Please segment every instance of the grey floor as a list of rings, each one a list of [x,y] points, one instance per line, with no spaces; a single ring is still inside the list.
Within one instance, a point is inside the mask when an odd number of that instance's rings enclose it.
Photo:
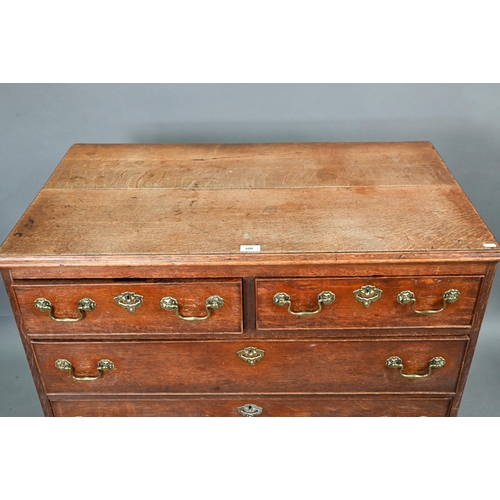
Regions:
[[[458,417],[495,417],[500,415],[500,312],[498,306],[500,302],[500,293],[498,285],[499,277],[497,277],[496,286],[493,290],[483,324],[474,359],[469,375],[467,384]],[[43,416],[37,394],[34,386],[13,316],[0,316],[0,417],[39,417]]]

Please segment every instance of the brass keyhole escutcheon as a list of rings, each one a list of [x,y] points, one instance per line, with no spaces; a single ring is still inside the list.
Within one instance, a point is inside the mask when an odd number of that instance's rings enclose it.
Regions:
[[[255,366],[256,362],[260,361],[265,355],[265,351],[255,347],[251,346],[243,349],[237,352],[238,356],[252,366]]]
[[[246,417],[254,417],[258,416],[262,413],[263,409],[263,408],[255,404],[246,404],[242,406],[237,408],[239,413],[243,416]]]
[[[367,308],[374,302],[381,298],[382,290],[372,285],[365,285],[358,289],[353,292],[355,298]]]
[[[135,310],[143,304],[144,296],[131,292],[126,291],[120,294],[116,297],[114,297],[115,302],[121,307],[128,310],[132,315],[135,311]]]

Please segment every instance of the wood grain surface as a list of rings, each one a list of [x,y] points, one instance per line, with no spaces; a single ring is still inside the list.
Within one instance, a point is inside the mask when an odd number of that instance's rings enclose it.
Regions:
[[[476,212],[472,211],[463,192],[455,186],[406,187],[391,187],[258,190],[195,191],[121,190],[46,190],[41,193],[2,246],[2,254],[27,255],[118,255],[239,254],[241,245],[260,245],[262,253],[331,253],[441,251],[484,251],[484,243],[495,243],[494,239]]]
[[[81,416],[92,417],[178,417],[186,416],[195,417],[242,417],[237,408],[249,403],[256,404],[263,409],[261,417],[375,417],[379,416],[388,417],[442,417],[447,416],[451,398],[410,398],[406,397],[392,398],[383,397],[375,398],[358,397],[354,398],[328,397],[300,397],[296,396],[278,397],[269,397],[258,395],[245,397],[163,398],[149,399],[145,398],[127,399],[109,398],[105,399],[59,400],[51,402],[56,416],[69,417]]]
[[[463,394],[476,347],[479,337],[480,330],[486,309],[497,265],[497,263],[489,264],[486,274],[481,285],[475,315],[474,325],[469,334],[470,341],[463,364],[457,392],[457,396],[453,400],[450,410],[450,416],[457,416],[460,404]]]
[[[273,341],[259,340],[255,345],[231,341],[179,342],[33,342],[34,349],[47,394],[145,394],[149,393],[168,394],[190,394],[203,393],[222,394],[365,393],[454,393],[468,341],[465,337],[442,339],[401,339],[357,340]],[[115,369],[105,373],[101,379],[89,383],[70,379],[68,372],[61,371],[53,364],[60,358],[69,360],[75,367],[77,375],[95,375],[97,363],[100,359],[110,359],[115,365]],[[400,376],[397,369],[386,368],[385,362],[391,355],[403,358],[406,373],[427,374],[429,360],[437,355],[446,358],[446,366],[433,371],[431,377],[420,379],[407,379]],[[264,357],[253,366],[240,358],[237,353],[250,345],[265,351]]]
[[[68,334],[91,333],[99,333],[103,334],[132,332],[140,333],[169,332],[194,334],[207,332],[228,333],[240,333],[242,329],[242,305],[241,280],[214,280],[210,281],[196,280],[176,283],[168,280],[162,283],[129,282],[121,283],[100,282],[60,283],[46,282],[16,284],[14,288],[23,319],[25,332],[29,334],[38,333],[64,333]],[[84,318],[78,322],[57,322],[49,318],[48,313],[38,311],[34,306],[34,301],[38,298],[46,298],[53,304],[55,317],[78,317],[77,307],[79,300],[87,296],[97,303],[93,311],[86,313]],[[224,305],[219,309],[212,310],[209,318],[202,321],[186,321],[177,317],[174,311],[165,311],[160,306],[161,298],[169,296],[178,300],[180,316],[206,316],[206,299],[213,295],[219,295],[224,301]],[[118,305],[114,298],[125,292],[132,292],[143,296],[143,304],[132,313]]]
[[[262,254],[325,253],[342,254],[370,252],[479,252],[485,256],[498,251],[483,244],[498,244],[430,143],[305,143],[269,145],[79,145],[71,149],[52,177],[3,244],[0,254],[6,264],[9,256],[74,256],[238,255],[241,245],[260,245]],[[214,168],[223,173],[219,177],[212,172]]]
[[[228,257],[226,262],[221,262],[221,255],[193,256],[191,261],[187,262],[184,255],[178,259],[174,256],[144,256],[139,263],[135,258],[111,256],[109,260],[90,257],[72,258],[64,262],[56,258],[22,257],[12,262],[11,275],[14,280],[40,279],[49,280],[97,279],[102,278],[128,280],[128,279],[201,278],[237,278],[244,277],[251,279],[258,277],[320,277],[329,276],[346,277],[417,276],[484,275],[489,265],[489,260],[476,255],[475,260],[462,253],[450,253],[446,256],[455,260],[441,260],[429,253],[419,255],[402,253],[390,255],[365,253],[352,255],[298,254],[279,255],[245,254]]]
[[[33,377],[33,381],[38,395],[41,406],[45,416],[53,416],[52,408],[46,395],[35,358],[32,344],[28,336],[24,333],[23,320],[17,299],[13,289],[11,273],[8,269],[0,269],[1,274],[6,288],[7,293],[20,335],[20,339],[24,350],[29,367]]]
[[[257,144],[157,144],[73,145],[45,187],[52,189],[135,189],[139,188],[203,190],[212,189],[250,189],[309,188],[345,186],[402,185],[421,185],[454,184],[454,179],[430,142],[403,142],[399,143],[291,143]]]
[[[303,279],[256,279],[257,315],[257,328],[270,330],[289,329],[323,329],[366,328],[367,334],[370,329],[389,327],[397,328],[428,327],[426,328],[467,326],[471,324],[482,277],[459,276],[455,277],[433,277],[349,279],[333,278]],[[438,314],[422,315],[413,312],[410,304],[402,305],[397,302],[397,297],[400,292],[407,290],[413,291],[417,300],[415,310],[439,310],[443,305],[443,293],[450,289],[458,289],[461,295],[458,301],[448,305],[444,311]],[[325,290],[334,293],[336,298],[332,304],[324,306],[319,314],[308,316],[295,316],[288,313],[287,306],[274,305],[273,296],[279,292],[285,292],[291,297],[292,311],[314,311],[318,309],[318,294]],[[353,292],[365,285],[372,285],[382,290],[381,298],[366,307],[357,300]]]

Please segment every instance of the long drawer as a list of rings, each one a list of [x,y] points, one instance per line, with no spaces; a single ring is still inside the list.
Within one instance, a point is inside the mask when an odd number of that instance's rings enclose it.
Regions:
[[[177,417],[181,416],[202,417],[214,416],[225,417],[247,416],[274,417],[290,416],[295,417],[325,417],[330,416],[345,417],[382,416],[391,417],[395,416],[414,417],[422,416],[435,417],[447,416],[451,398],[390,398],[386,397],[376,398],[357,397],[348,399],[339,397],[306,397],[294,396],[282,397],[250,396],[250,397],[160,398],[155,399],[139,398],[120,398],[69,400],[51,401],[52,407],[56,416],[69,417],[81,416],[92,417],[116,417],[120,416],[135,417]]]
[[[390,327],[396,328],[435,327],[466,327],[472,324],[476,304],[482,276],[439,276],[441,277],[373,278],[320,278],[256,279],[256,318],[257,330],[276,330],[289,329],[294,330],[362,328],[366,329]]]
[[[242,296],[240,279],[222,280],[194,280],[155,282],[138,282],[86,281],[66,282],[62,281],[16,282],[14,288],[21,311],[25,329],[28,334],[59,333],[117,333],[128,332],[169,333],[240,333],[242,329]],[[86,302],[87,306],[80,308],[82,298]]]
[[[220,341],[193,342],[189,341],[139,342],[33,342],[34,351],[46,392],[52,394],[218,394],[377,393],[454,393],[468,341],[462,338],[408,339],[301,341],[256,341],[252,343]],[[75,380],[71,377],[92,379],[100,376],[95,380]],[[402,375],[423,376],[416,378],[409,378]]]

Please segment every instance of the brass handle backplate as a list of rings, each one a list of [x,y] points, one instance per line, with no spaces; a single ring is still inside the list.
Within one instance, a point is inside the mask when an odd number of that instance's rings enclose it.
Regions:
[[[443,292],[443,305],[440,309],[434,310],[416,310],[415,307],[416,299],[415,295],[412,291],[408,290],[403,291],[398,294],[397,299],[398,303],[404,305],[412,303],[411,304],[412,311],[418,314],[425,315],[437,314],[443,312],[446,308],[447,304],[455,303],[460,298],[460,294],[459,290],[455,289],[451,289]]]
[[[238,356],[242,359],[247,362],[252,366],[255,366],[256,362],[261,360],[265,356],[265,351],[254,347],[247,347],[237,352]]]
[[[163,297],[160,302],[160,306],[167,311],[175,311],[176,316],[181,319],[187,321],[200,321],[208,319],[211,315],[211,311],[217,309],[221,308],[224,304],[223,298],[217,295],[214,295],[207,298],[205,306],[207,313],[205,316],[198,317],[200,316],[182,316],[179,312],[179,306],[178,302],[175,298],[171,297]]]
[[[426,378],[430,376],[433,369],[437,369],[441,368],[446,365],[446,360],[442,357],[438,356],[433,358],[429,360],[428,365],[428,372],[425,374],[406,374],[402,372],[404,368],[402,359],[397,356],[390,356],[386,361],[386,365],[388,368],[399,369],[399,372],[402,377],[414,379]]]
[[[90,376],[80,376],[76,375],[72,363],[65,359],[58,359],[55,363],[56,368],[63,371],[69,371],[69,376],[75,380],[82,381],[92,381],[100,379],[106,371],[110,371],[114,369],[114,363],[107,359],[103,359],[97,362],[97,370],[98,374]]]
[[[293,315],[298,316],[308,316],[317,314],[321,312],[323,305],[327,305],[332,304],[335,300],[335,294],[330,291],[322,291],[318,296],[318,308],[314,311],[304,311],[298,312],[292,311],[291,307],[292,305],[290,296],[284,292],[280,292],[276,293],[273,297],[273,301],[275,305],[280,306],[288,306],[288,312]]]
[[[258,406],[259,405],[251,404],[246,404],[238,408],[238,411],[242,416],[247,417],[255,417],[261,414],[263,410],[263,408]]]
[[[50,319],[59,322],[77,322],[81,320],[85,317],[85,313],[89,312],[95,309],[96,305],[96,302],[89,298],[82,298],[78,303],[78,309],[79,316],[75,318],[73,317],[63,317],[63,318],[54,316],[54,308],[52,304],[48,299],[42,298],[38,298],[34,301],[34,305],[36,309],[42,312],[47,312]]]

